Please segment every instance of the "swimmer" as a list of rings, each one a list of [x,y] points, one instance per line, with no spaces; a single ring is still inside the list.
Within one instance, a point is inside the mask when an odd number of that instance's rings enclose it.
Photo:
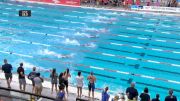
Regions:
[[[87,35],[88,38],[98,38],[100,36],[96,35]]]
[[[93,43],[86,43],[88,44],[83,44],[80,46],[89,47],[93,47],[97,46]]]
[[[67,54],[61,54],[63,55],[58,55],[58,58],[64,58],[62,59],[67,58],[71,58],[75,55],[74,54],[70,54],[66,55]]]

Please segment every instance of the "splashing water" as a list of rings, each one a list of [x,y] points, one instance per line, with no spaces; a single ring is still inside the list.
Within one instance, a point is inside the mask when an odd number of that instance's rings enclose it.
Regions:
[[[41,55],[49,55],[54,56],[58,58],[70,58],[74,57],[75,54],[74,53],[68,54],[59,54],[53,51],[47,50],[49,49],[43,49],[45,50],[40,50],[39,53]]]
[[[76,40],[72,39],[74,40],[70,40],[69,38],[66,38],[65,41],[61,42],[64,44],[69,45],[73,45],[80,46],[80,43]]]

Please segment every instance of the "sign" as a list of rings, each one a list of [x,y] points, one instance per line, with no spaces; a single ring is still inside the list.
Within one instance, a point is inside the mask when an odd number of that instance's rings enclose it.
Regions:
[[[143,6],[143,9],[140,10],[154,11],[170,12],[179,12],[180,14],[180,8],[170,7],[165,7],[151,6]]]
[[[32,1],[42,2],[49,3],[60,4],[67,5],[80,6],[80,0],[29,0]]]
[[[30,17],[31,15],[31,10],[19,10],[19,16],[24,17]]]

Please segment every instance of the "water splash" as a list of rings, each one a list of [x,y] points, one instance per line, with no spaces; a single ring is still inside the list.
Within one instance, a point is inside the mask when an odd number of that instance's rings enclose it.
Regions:
[[[38,53],[41,55],[45,55],[54,56],[58,58],[70,58],[74,57],[75,54],[74,53],[68,54],[59,54],[53,51],[47,50],[49,49],[43,49],[45,50],[40,50]]]
[[[76,40],[74,39],[72,40],[68,38],[67,38],[61,43],[68,45],[73,45],[80,46],[80,43]]]

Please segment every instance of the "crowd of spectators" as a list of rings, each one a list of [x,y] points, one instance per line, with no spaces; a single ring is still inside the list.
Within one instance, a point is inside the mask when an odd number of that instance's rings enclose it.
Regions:
[[[108,93],[109,87],[105,87],[101,94],[102,94],[101,101],[121,101],[125,101],[126,99],[125,95],[127,96],[127,100],[130,101],[138,101],[138,99],[141,101],[160,101],[160,95],[158,94],[156,94],[156,98],[151,99],[148,88],[146,87],[144,88],[144,92],[139,95],[138,91],[135,87],[135,83],[133,82],[131,82],[131,86],[126,89],[126,94],[124,94],[122,92],[121,96],[116,95],[113,99],[110,99],[110,94]],[[67,98],[69,94],[68,87],[69,81],[68,83],[68,78],[72,77],[71,76],[71,75],[68,68],[63,72],[61,72],[58,76],[58,72],[57,74],[56,69],[52,69],[50,75],[52,87],[51,90],[51,94],[53,93],[54,87],[57,95],[57,96],[55,101],[67,101],[66,97]],[[32,72],[31,71],[28,75],[28,80],[29,78],[32,82],[32,93],[34,93],[38,96],[40,96],[43,90],[43,86],[42,84],[44,80],[39,72],[36,71],[36,67],[33,67]],[[8,63],[8,62],[5,58],[4,61],[4,65],[2,65],[2,71],[4,72],[7,83],[8,88],[11,89],[12,73],[12,65]],[[26,91],[26,82],[25,73],[23,65],[23,63],[20,63],[20,65],[17,69],[17,71],[19,78],[19,89],[22,91]],[[83,90],[82,92],[84,78],[81,74],[80,70],[75,78],[76,80],[77,94],[77,98],[81,98]],[[90,99],[90,94],[92,91],[92,99],[94,99],[94,95],[96,79],[92,71],[87,78],[88,82],[89,80],[88,87],[89,91],[88,96]],[[173,95],[173,90],[171,89],[169,89],[169,94],[166,96],[164,101],[177,101],[177,99],[175,95]]]
[[[103,6],[112,7],[112,6],[116,7],[114,6],[118,7],[122,7],[126,8],[132,6],[130,5],[135,5],[150,6],[156,6],[171,7],[177,7],[178,5],[178,0],[81,0],[81,4],[84,4],[90,6]]]

